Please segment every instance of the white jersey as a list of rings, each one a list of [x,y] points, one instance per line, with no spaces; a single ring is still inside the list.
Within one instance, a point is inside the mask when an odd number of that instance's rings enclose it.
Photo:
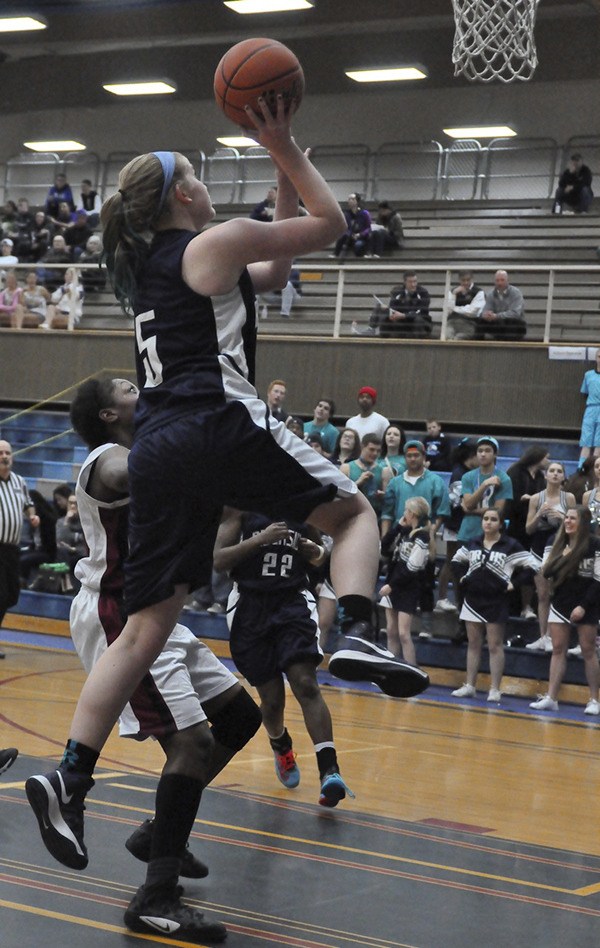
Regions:
[[[81,525],[90,553],[77,562],[74,572],[77,578],[88,590],[98,592],[104,588],[115,594],[122,594],[123,578],[122,564],[127,551],[127,525],[129,496],[110,502],[98,501],[86,492],[94,463],[104,453],[118,445],[107,443],[93,450],[83,463],[76,485],[76,494]]]

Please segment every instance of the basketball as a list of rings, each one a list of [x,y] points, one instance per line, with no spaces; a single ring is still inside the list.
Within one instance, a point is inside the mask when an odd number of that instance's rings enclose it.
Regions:
[[[260,114],[258,98],[263,95],[274,115],[277,107],[277,96],[282,93],[287,111],[292,102],[300,103],[304,89],[304,76],[302,68],[295,54],[280,42],[266,38],[251,38],[237,44],[227,51],[218,64],[214,79],[214,90],[217,103],[229,119],[238,125],[248,126],[244,106],[249,105]]]

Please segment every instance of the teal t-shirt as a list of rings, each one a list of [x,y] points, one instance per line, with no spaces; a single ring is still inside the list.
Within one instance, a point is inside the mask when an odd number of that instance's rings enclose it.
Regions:
[[[328,454],[333,454],[339,433],[338,429],[328,421],[324,426],[318,426],[312,421],[304,423],[304,433],[305,439],[308,435],[315,434],[319,434],[322,440],[324,451]]]
[[[395,475],[403,473],[406,469],[406,462],[403,455],[387,455],[387,456],[379,459],[379,464],[384,471],[388,464],[394,469]]]
[[[478,468],[467,473],[461,478],[462,490],[462,496],[475,493],[487,478],[495,475],[500,478],[500,486],[487,488],[479,504],[479,508],[493,507],[496,500],[504,499],[508,500],[513,498],[513,489],[512,482],[506,473],[495,467],[491,473],[483,475]],[[464,541],[478,538],[482,536],[481,515],[465,513],[457,535],[458,540]]]

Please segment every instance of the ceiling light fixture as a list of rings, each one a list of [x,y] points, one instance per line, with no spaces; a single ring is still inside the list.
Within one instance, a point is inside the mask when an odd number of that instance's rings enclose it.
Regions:
[[[241,136],[226,136],[216,137],[219,143],[228,147],[236,148],[257,146],[258,142],[248,137],[239,135]]]
[[[125,82],[103,84],[103,89],[115,95],[120,96],[161,95],[176,93],[176,85],[170,81],[156,80],[149,81]]]
[[[16,32],[38,30],[42,30],[47,28],[47,23],[43,18],[36,15],[35,17],[31,16],[24,16],[0,17],[0,32]]]
[[[224,0],[224,5],[239,14],[249,14],[279,12],[286,12],[313,8],[315,0]]]
[[[345,75],[357,82],[366,83],[390,82],[416,80],[427,78],[427,72],[424,67],[413,65],[400,67],[354,70],[345,72]]]
[[[443,130],[445,134],[454,139],[470,139],[512,137],[516,136],[517,132],[509,126],[502,125],[496,126],[479,126],[467,127],[445,128]]]
[[[86,150],[86,146],[79,142],[72,140],[48,140],[46,141],[39,141],[23,142],[24,146],[36,152],[62,152],[81,151]]]

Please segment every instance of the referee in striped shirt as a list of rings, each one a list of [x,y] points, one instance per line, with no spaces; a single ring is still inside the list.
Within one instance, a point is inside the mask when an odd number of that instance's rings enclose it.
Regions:
[[[34,529],[38,527],[40,522],[29,494],[26,483],[23,478],[12,471],[13,457],[10,443],[0,439],[0,626],[8,609],[17,603],[20,592],[19,563],[19,546],[24,513],[28,517]],[[0,651],[0,657],[4,659],[4,654]]]

